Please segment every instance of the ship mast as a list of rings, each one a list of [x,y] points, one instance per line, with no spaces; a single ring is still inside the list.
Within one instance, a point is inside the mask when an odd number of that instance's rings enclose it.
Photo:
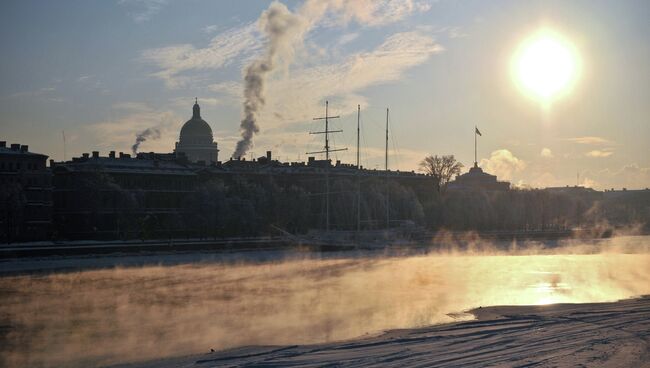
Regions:
[[[329,134],[342,132],[342,130],[329,130],[329,119],[333,119],[340,118],[340,116],[329,116],[328,107],[328,101],[326,101],[325,117],[321,117],[313,118],[313,120],[325,120],[325,130],[318,132],[311,132],[308,134],[325,134],[325,143],[324,150],[320,151],[311,152],[307,152],[307,154],[315,154],[326,153],[326,166],[325,170],[326,182],[326,230],[329,231],[330,227],[330,204],[329,171],[331,166],[330,157],[330,152],[345,151],[347,150],[347,148],[339,149],[330,149],[329,142]]]
[[[357,232],[361,231],[360,230],[361,220],[361,200],[360,183],[361,179],[360,166],[360,105],[358,105],[357,124],[357,155],[356,159],[357,173]]]
[[[386,140],[385,145],[385,159],[386,193],[386,226],[388,230],[390,227],[390,197],[389,199],[390,194],[389,183],[388,160],[388,153],[389,131],[389,110],[387,107],[386,112],[386,127],[385,136]]]

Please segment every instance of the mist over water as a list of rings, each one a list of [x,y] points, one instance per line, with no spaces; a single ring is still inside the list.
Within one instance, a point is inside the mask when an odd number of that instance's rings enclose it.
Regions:
[[[455,321],[449,314],[480,306],[600,302],[616,300],[650,293],[650,237],[611,238],[596,245],[572,241],[550,251],[539,246],[515,247],[508,251],[496,251],[486,242],[479,242],[461,251],[451,245],[444,250],[419,256],[330,259],[294,259],[258,264],[225,264],[201,263],[182,265],[108,269],[44,275],[0,277],[0,366],[84,366],[127,362],[202,352],[244,345],[302,344],[348,339],[389,329],[408,328]]]

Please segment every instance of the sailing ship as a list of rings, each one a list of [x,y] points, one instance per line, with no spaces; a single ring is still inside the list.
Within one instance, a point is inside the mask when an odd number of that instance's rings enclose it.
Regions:
[[[330,119],[339,119],[339,115],[329,116],[329,102],[325,101],[325,116],[312,119],[315,120],[324,120],[325,127],[323,131],[310,132],[309,134],[323,134],[325,143],[322,150],[310,152],[306,154],[325,154],[324,174],[325,186],[325,193],[318,193],[324,196],[325,220],[325,227],[321,229],[314,229],[302,236],[291,235],[293,242],[308,245],[314,245],[323,247],[332,246],[337,248],[346,247],[369,247],[373,248],[399,244],[410,244],[419,240],[425,230],[414,227],[413,223],[406,224],[402,221],[391,221],[390,204],[390,181],[389,160],[389,133],[390,109],[386,108],[385,137],[384,177],[385,194],[384,199],[384,205],[386,213],[385,222],[382,228],[363,227],[361,203],[361,186],[363,178],[363,170],[360,163],[360,154],[361,114],[360,105],[357,106],[356,173],[356,230],[333,229],[331,225],[331,192],[330,187],[331,175],[330,171],[332,167],[330,157],[331,152],[347,151],[347,148],[331,148],[330,143],[330,134],[343,132],[343,130],[330,130]]]

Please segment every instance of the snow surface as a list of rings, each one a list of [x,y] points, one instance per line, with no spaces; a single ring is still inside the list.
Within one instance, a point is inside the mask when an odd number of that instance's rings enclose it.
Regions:
[[[585,304],[562,304],[538,306],[498,306],[475,309],[469,312],[476,316],[477,320],[439,325],[423,328],[390,331],[377,336],[342,342],[311,345],[267,346],[242,347],[219,352],[119,366],[124,367],[233,367],[237,366],[274,367],[312,367],[316,366],[359,367],[488,367],[650,367],[650,296],[611,303]]]

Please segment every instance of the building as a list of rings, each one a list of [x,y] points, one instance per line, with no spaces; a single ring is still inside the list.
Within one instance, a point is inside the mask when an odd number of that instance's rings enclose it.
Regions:
[[[474,165],[467,173],[457,176],[455,180],[449,183],[447,188],[450,190],[472,190],[495,191],[506,191],[510,189],[510,183],[508,182],[498,181],[496,176],[484,172],[475,161]]]
[[[570,186],[569,185],[562,187],[549,187],[542,189],[547,192],[557,194],[563,194],[574,198],[581,199],[589,201],[593,201],[603,199],[603,192],[597,191],[592,188],[581,186]]]
[[[240,159],[210,164],[188,162],[184,156],[176,153],[138,153],[136,157],[123,153],[110,152],[106,158],[96,151],[68,161],[51,163],[54,187],[54,221],[57,237],[63,239],[128,239],[200,237],[221,226],[204,222],[218,206],[226,211],[212,220],[231,223],[242,217],[242,213],[248,213],[251,217],[243,222],[275,221],[276,217],[263,217],[263,210],[274,200],[273,193],[304,193],[303,202],[283,203],[282,207],[293,206],[312,210],[302,219],[316,227],[323,211],[325,184],[325,174],[328,170],[332,188],[338,184],[347,186],[345,208],[355,198],[354,183],[359,179],[364,181],[363,193],[369,183],[378,183],[383,194],[383,185],[387,179],[398,188],[417,193],[425,193],[434,187],[431,177],[410,172],[371,170],[358,170],[355,166],[310,158],[309,162],[286,163],[274,160],[270,151],[265,156],[251,160]],[[252,193],[240,193],[238,197],[224,197],[219,194],[220,183],[229,188],[254,188]],[[263,207],[260,212],[245,212],[253,201]],[[333,202],[342,201],[340,193],[332,196]],[[396,199],[404,191],[398,190],[394,195]],[[378,199],[371,197],[373,204]],[[240,233],[247,234],[243,228]],[[254,200],[247,197],[256,196]]]
[[[214,163],[218,162],[218,147],[217,143],[213,141],[213,137],[212,130],[207,122],[201,118],[200,111],[200,107],[197,100],[194,105],[192,118],[185,123],[181,130],[179,140],[176,144],[174,152],[184,154],[187,159],[191,162],[198,162],[202,161],[206,163]]]
[[[27,145],[13,144],[8,148],[5,141],[0,141],[0,242],[22,241],[48,239],[51,230],[52,218],[52,198],[51,175],[45,164],[48,156],[37,153],[29,152]]]
[[[618,199],[641,198],[650,198],[650,188],[640,189],[632,189],[628,190],[627,188],[623,188],[620,190],[615,190],[613,187],[609,190],[605,189],[604,194],[605,199]]]
[[[186,209],[184,201],[196,186],[196,170],[184,163],[184,158],[177,158],[175,154],[140,153],[135,157],[121,152],[117,156],[113,150],[104,158],[95,150],[91,155],[86,153],[67,162],[51,163],[54,186],[54,218],[58,237],[69,239],[113,239],[136,238],[146,236],[167,237],[184,235],[180,220]],[[156,233],[142,234],[147,231]]]

